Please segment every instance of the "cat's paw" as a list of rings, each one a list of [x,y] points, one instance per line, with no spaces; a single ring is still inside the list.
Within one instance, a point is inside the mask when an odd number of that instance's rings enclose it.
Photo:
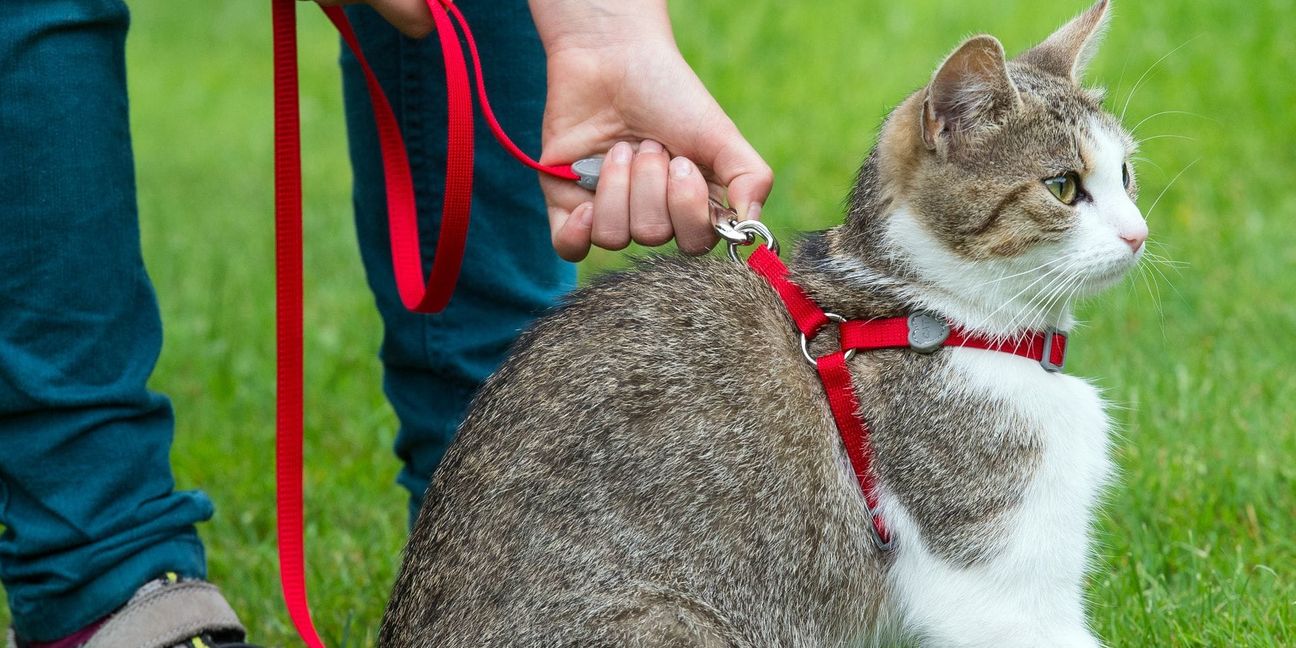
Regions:
[[[1045,645],[1055,648],[1104,648],[1104,644],[1096,637],[1087,630],[1062,632],[1059,636],[1050,637]]]

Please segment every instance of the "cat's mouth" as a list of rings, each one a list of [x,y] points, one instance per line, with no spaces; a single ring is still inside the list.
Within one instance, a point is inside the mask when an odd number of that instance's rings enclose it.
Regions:
[[[1084,283],[1088,293],[1093,294],[1104,291],[1121,282],[1126,276],[1138,263],[1138,256],[1131,256],[1130,258],[1087,270]]]

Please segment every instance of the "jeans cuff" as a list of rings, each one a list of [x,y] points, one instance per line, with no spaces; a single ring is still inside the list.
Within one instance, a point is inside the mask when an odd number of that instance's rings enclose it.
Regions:
[[[185,578],[206,578],[206,564],[204,548],[195,531],[191,531],[153,546],[131,557],[97,579],[73,592],[57,597],[17,604],[11,599],[12,624],[16,634],[29,641],[52,641],[63,638],[92,623],[109,615],[126,603],[137,590],[149,581],[172,571]]]

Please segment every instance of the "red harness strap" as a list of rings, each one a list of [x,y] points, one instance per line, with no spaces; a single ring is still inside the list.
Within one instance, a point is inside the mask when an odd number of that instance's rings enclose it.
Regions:
[[[749,267],[766,280],[781,298],[804,340],[813,338],[824,325],[832,321],[840,321],[840,348],[832,353],[812,359],[825,390],[836,426],[871,518],[874,539],[878,547],[885,550],[891,547],[891,535],[879,511],[876,478],[873,470],[869,428],[860,411],[860,406],[847,361],[858,350],[872,350],[888,348],[914,348],[914,337],[910,317],[867,320],[845,320],[826,312],[805,294],[804,290],[788,278],[789,271],[775,253],[759,245],[747,260]],[[1005,352],[1039,361],[1045,370],[1055,371],[1061,368],[1065,360],[1066,336],[1056,332],[1036,332],[1021,338],[1000,341],[945,326],[945,336],[935,338],[932,347],[922,346],[922,352],[930,352],[941,346],[957,346]],[[941,327],[945,323],[930,319]]]

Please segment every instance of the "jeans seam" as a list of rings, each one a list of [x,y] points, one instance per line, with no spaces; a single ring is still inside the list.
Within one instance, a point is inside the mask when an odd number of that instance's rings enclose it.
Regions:
[[[417,209],[421,205],[425,207],[432,201],[425,183],[418,181],[427,176],[429,163],[426,153],[427,147],[420,145],[426,136],[426,125],[420,108],[428,103],[425,88],[420,79],[422,43],[397,34],[398,48],[397,73],[396,78],[401,130],[405,141],[417,213],[426,213],[426,209]],[[408,313],[412,317],[416,318],[422,333],[420,337],[422,345],[420,354],[428,364],[433,360],[432,349],[437,345],[434,338],[435,328],[427,316],[415,313]],[[432,233],[419,231],[423,237]],[[426,273],[426,268],[420,268],[420,273]]]

